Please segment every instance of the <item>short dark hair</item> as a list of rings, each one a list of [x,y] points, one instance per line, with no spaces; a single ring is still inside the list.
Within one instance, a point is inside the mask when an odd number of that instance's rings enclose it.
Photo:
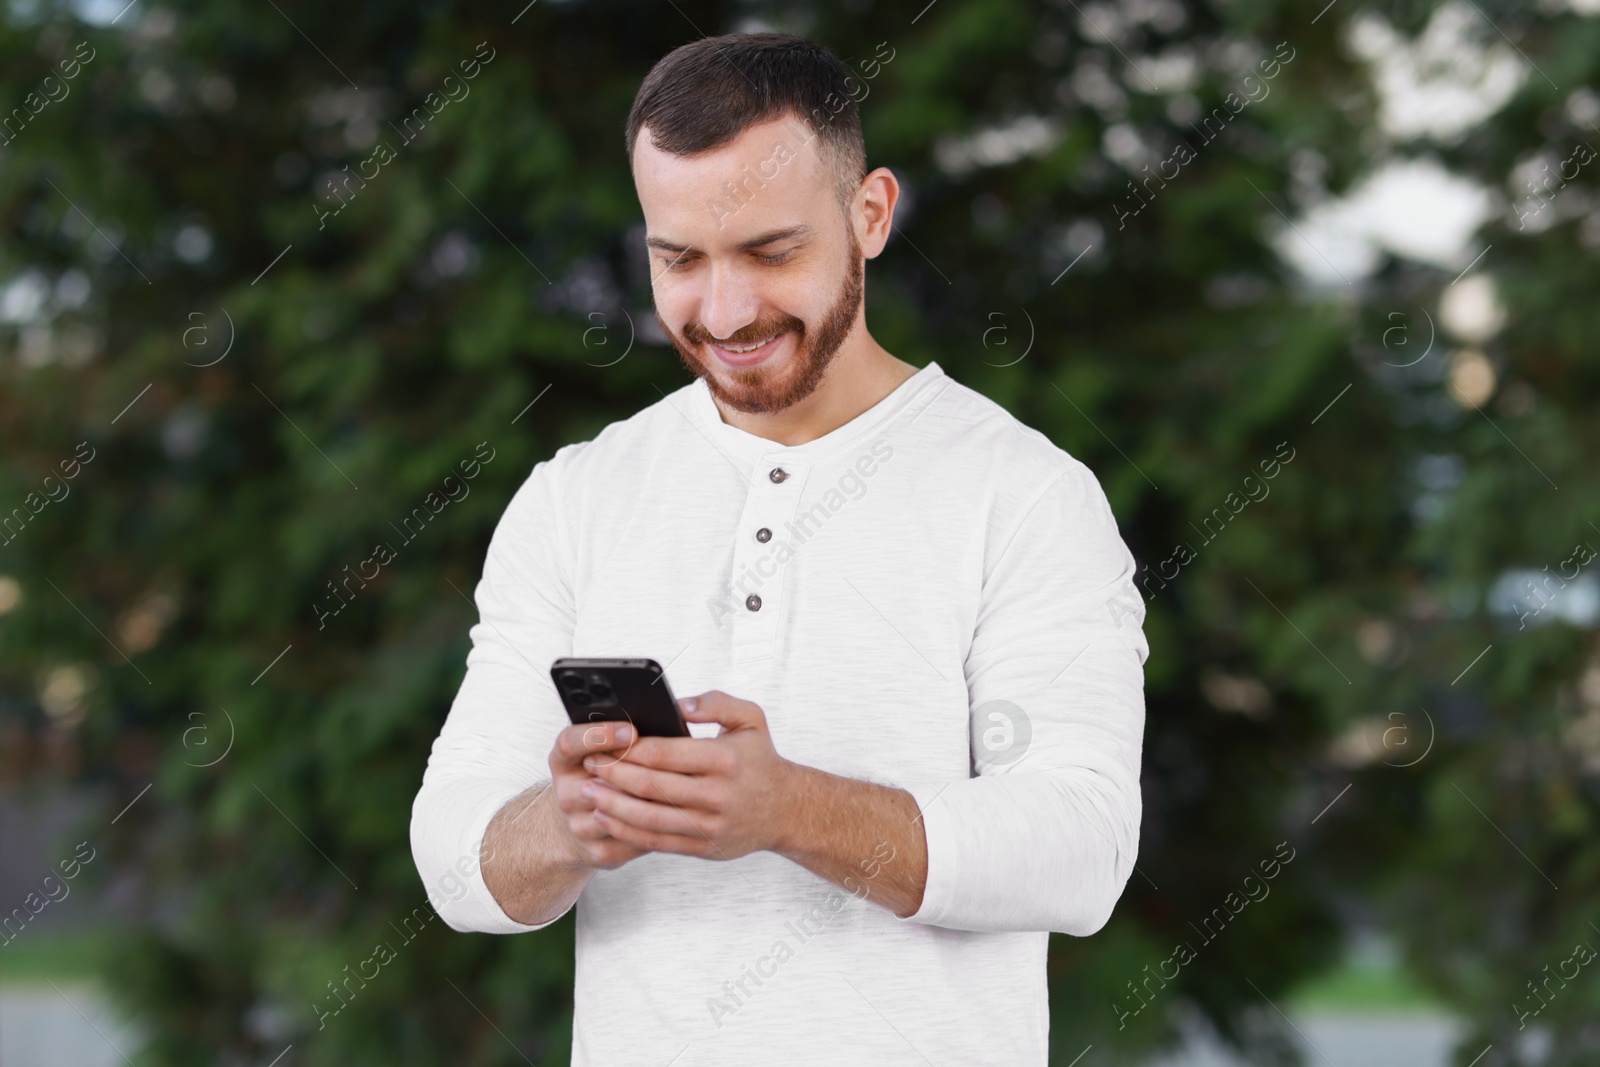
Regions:
[[[641,128],[648,127],[651,143],[661,151],[690,157],[728,144],[752,126],[793,114],[806,123],[818,141],[822,159],[836,171],[838,204],[845,211],[866,173],[865,151],[857,100],[848,87],[854,75],[831,50],[800,36],[771,32],[751,32],[703,38],[678,47],[656,63],[641,84],[628,115],[624,140],[630,165]]]

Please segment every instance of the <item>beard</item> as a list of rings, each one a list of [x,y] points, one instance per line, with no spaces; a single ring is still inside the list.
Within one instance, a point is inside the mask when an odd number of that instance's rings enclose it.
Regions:
[[[749,414],[773,414],[801,401],[816,390],[854,325],[864,295],[864,261],[853,231],[847,228],[850,244],[844,280],[836,298],[813,335],[807,332],[804,322],[794,316],[781,314],[760,320],[737,332],[727,343],[739,347],[783,333],[794,334],[794,355],[777,370],[764,364],[746,368],[730,368],[719,364],[714,372],[694,351],[710,342],[712,336],[697,322],[686,323],[681,340],[656,313],[657,319],[684,365],[697,377],[704,379],[713,397],[727,407]]]

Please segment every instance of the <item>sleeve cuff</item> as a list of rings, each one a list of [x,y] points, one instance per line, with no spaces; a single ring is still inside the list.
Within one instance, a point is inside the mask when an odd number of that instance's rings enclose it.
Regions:
[[[902,922],[912,922],[929,925],[942,925],[948,915],[955,857],[955,844],[949,820],[949,809],[943,805],[942,793],[957,784],[951,781],[933,781],[902,786],[917,802],[926,843],[927,869],[924,892],[918,910],[909,916],[895,918]]]
[[[489,823],[505,804],[526,790],[527,786],[508,786],[494,792],[483,799],[465,826],[462,836],[463,847],[459,858],[453,867],[446,868],[437,885],[430,887],[429,900],[450,926],[461,931],[507,934],[537,931],[563,918],[573,905],[548,921],[536,924],[521,923],[509,917],[486,885],[480,862],[482,842]],[[447,892],[447,882],[454,893]]]

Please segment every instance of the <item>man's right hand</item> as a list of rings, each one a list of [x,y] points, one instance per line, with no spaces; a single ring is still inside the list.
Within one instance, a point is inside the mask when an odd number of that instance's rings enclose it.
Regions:
[[[593,783],[599,788],[612,788],[584,768],[583,759],[599,753],[608,762],[621,758],[636,739],[636,731],[627,723],[605,721],[568,726],[558,734],[549,757],[555,799],[562,816],[559,822],[570,844],[573,860],[577,865],[600,869],[614,869],[648,852],[611,837],[594,818],[595,804],[580,794],[584,786]]]

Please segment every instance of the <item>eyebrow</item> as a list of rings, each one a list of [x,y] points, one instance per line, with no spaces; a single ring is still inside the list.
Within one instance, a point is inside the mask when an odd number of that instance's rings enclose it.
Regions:
[[[738,252],[750,251],[785,239],[811,237],[814,232],[812,227],[806,224],[792,226],[771,231],[742,242],[735,247]],[[680,255],[687,252],[698,250],[688,246],[679,245],[659,237],[647,237],[645,244],[651,248]]]

